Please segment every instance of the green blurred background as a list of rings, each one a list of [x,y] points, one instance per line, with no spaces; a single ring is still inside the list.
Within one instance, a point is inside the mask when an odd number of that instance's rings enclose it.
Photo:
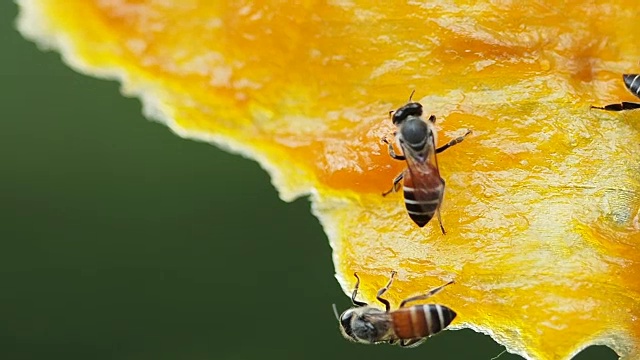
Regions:
[[[7,0],[0,2],[0,100],[0,360],[27,359],[123,359],[178,359],[182,360],[235,359],[491,359],[504,349],[487,337],[468,330],[443,332],[416,349],[352,344],[341,337],[330,305],[335,302],[342,310],[350,304],[335,280],[330,248],[318,221],[311,215],[307,198],[290,203],[280,202],[267,174],[255,162],[223,152],[208,144],[180,139],[164,126],[142,118],[139,100],[121,97],[118,83],[85,77],[63,65],[57,53],[38,51],[35,45],[21,38],[13,26],[18,6]],[[613,351],[604,347],[591,347],[575,359],[617,359]],[[522,359],[506,353],[501,360]]]

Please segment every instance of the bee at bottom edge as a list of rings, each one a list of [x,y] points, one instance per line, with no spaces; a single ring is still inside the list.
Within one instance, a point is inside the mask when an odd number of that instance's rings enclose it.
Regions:
[[[402,301],[398,309],[390,310],[390,303],[385,299],[381,297],[390,287],[396,274],[395,270],[385,287],[381,288],[377,294],[376,299],[385,306],[385,311],[363,302],[356,300],[360,282],[358,275],[353,273],[357,280],[351,299],[355,307],[349,308],[339,316],[334,303],[334,312],[340,324],[340,328],[344,337],[352,341],[367,344],[386,343],[399,345],[403,347],[416,347],[429,337],[442,331],[454,320],[457,314],[451,309],[443,305],[433,304],[414,305],[407,307],[406,305],[412,302],[426,299],[438,293],[445,287],[455,282],[451,281],[424,294],[408,298]]]

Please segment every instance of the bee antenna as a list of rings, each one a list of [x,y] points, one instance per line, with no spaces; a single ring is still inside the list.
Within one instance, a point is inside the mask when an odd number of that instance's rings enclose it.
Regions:
[[[415,93],[415,89],[413,89],[411,93],[409,98],[409,102],[412,102],[412,98]]]
[[[332,304],[333,311],[336,318],[336,320],[340,321],[339,315],[337,309],[335,302],[334,304]]]
[[[396,111],[392,110],[390,111],[389,112],[389,118],[392,118],[393,114],[393,113]]]

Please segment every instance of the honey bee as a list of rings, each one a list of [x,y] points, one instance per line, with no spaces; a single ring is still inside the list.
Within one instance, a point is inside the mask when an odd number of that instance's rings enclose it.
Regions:
[[[394,271],[385,287],[379,290],[376,299],[386,307],[384,311],[356,299],[360,282],[358,275],[353,273],[357,280],[351,299],[355,307],[346,310],[339,317],[334,303],[334,312],[340,324],[342,335],[349,340],[361,343],[370,344],[381,343],[398,344],[403,347],[416,347],[430,336],[438,333],[446,328],[458,314],[446,306],[435,304],[416,305],[405,307],[408,303],[420,300],[424,300],[440,292],[444,287],[453,283],[453,280],[424,294],[408,298],[402,301],[398,309],[391,311],[389,302],[381,297],[390,287],[397,272]]]
[[[640,98],[640,74],[623,74],[622,76],[625,85],[628,90],[636,96]],[[591,106],[591,108],[599,109],[609,111],[620,111],[636,109],[640,108],[640,103],[630,102],[621,102],[607,105],[602,107],[595,106]]]
[[[405,205],[410,218],[420,227],[424,227],[436,213],[442,233],[446,234],[440,215],[440,208],[443,198],[445,186],[445,181],[441,178],[436,154],[440,153],[452,146],[462,142],[471,132],[470,130],[464,135],[454,139],[436,149],[437,135],[435,124],[436,118],[433,114],[425,122],[422,117],[423,109],[421,103],[411,101],[414,92],[412,92],[408,103],[390,114],[393,122],[397,127],[397,131],[394,133],[397,143],[402,151],[401,156],[395,153],[393,144],[383,137],[383,141],[388,145],[389,154],[393,159],[407,162],[407,168],[394,179],[392,188],[381,195],[385,196],[399,189],[400,181],[404,179],[403,186]]]

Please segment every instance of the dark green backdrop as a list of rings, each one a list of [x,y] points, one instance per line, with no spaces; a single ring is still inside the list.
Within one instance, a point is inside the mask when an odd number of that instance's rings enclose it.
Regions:
[[[0,2],[0,293],[0,359],[86,360],[101,359],[135,360],[152,359],[200,360],[215,359],[478,359],[489,360],[503,349],[486,336],[468,331],[447,331],[415,349],[358,345],[341,338],[330,305],[335,301],[342,309],[350,304],[333,277],[330,246],[318,222],[310,213],[307,198],[289,204],[280,201],[265,172],[255,162],[228,154],[210,145],[181,139],[165,127],[142,118],[139,100],[121,97],[117,83],[81,76],[62,64],[58,53],[43,53],[13,30],[18,6],[6,0]],[[577,359],[616,359],[610,349],[590,348]],[[520,359],[506,353],[501,360]]]

